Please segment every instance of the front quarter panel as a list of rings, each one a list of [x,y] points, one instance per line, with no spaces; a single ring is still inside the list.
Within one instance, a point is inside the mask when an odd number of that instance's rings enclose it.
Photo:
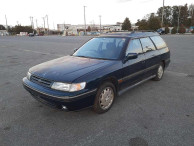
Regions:
[[[118,80],[118,79],[122,78],[123,74],[122,76],[122,61],[113,61],[107,65],[97,69],[91,72],[87,73],[83,76],[75,80],[74,82],[85,82],[83,81],[87,82],[86,88],[90,90],[97,88],[98,88],[101,83],[107,79],[112,78],[114,78],[117,82]]]

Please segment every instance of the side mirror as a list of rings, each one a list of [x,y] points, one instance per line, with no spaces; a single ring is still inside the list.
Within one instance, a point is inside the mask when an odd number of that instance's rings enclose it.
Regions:
[[[74,48],[74,54],[78,49],[79,48]]]
[[[138,58],[138,54],[136,53],[128,53],[126,57],[125,58],[125,62],[129,60]]]

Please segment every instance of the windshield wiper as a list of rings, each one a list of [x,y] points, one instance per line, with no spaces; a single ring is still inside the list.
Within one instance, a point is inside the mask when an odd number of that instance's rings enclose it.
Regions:
[[[115,60],[113,59],[104,58],[92,57],[81,55],[75,57],[81,57],[93,59],[106,60]]]
[[[80,55],[75,57],[79,57],[90,58],[88,56]]]

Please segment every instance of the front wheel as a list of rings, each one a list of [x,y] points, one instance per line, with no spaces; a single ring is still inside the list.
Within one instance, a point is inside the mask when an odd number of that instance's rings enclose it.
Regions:
[[[108,82],[104,82],[106,83],[102,84],[98,90],[97,94],[96,95],[94,106],[94,110],[95,112],[100,114],[101,113],[107,112],[111,107],[113,104],[115,98],[116,92],[115,87],[112,83]]]
[[[157,70],[155,78],[153,78],[153,80],[158,81],[160,81],[162,79],[164,72],[164,67],[163,63],[160,63],[160,64]]]

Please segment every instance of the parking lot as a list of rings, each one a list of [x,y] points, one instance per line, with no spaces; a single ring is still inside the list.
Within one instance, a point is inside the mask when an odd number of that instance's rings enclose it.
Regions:
[[[164,76],[160,82],[149,81],[136,87],[117,98],[112,108],[107,113],[99,115],[95,113],[90,109],[87,109],[76,112],[66,112],[50,108],[33,99],[29,93],[23,89],[22,80],[29,68],[37,64],[56,58],[73,53],[73,49],[78,47],[91,37],[71,37],[51,36],[29,37],[0,37],[0,146],[51,146],[55,145],[66,146],[109,146],[126,146],[140,143],[141,145],[158,146],[180,145],[189,146],[194,145],[194,35],[167,35],[162,36],[167,43],[171,51],[171,63]]]

